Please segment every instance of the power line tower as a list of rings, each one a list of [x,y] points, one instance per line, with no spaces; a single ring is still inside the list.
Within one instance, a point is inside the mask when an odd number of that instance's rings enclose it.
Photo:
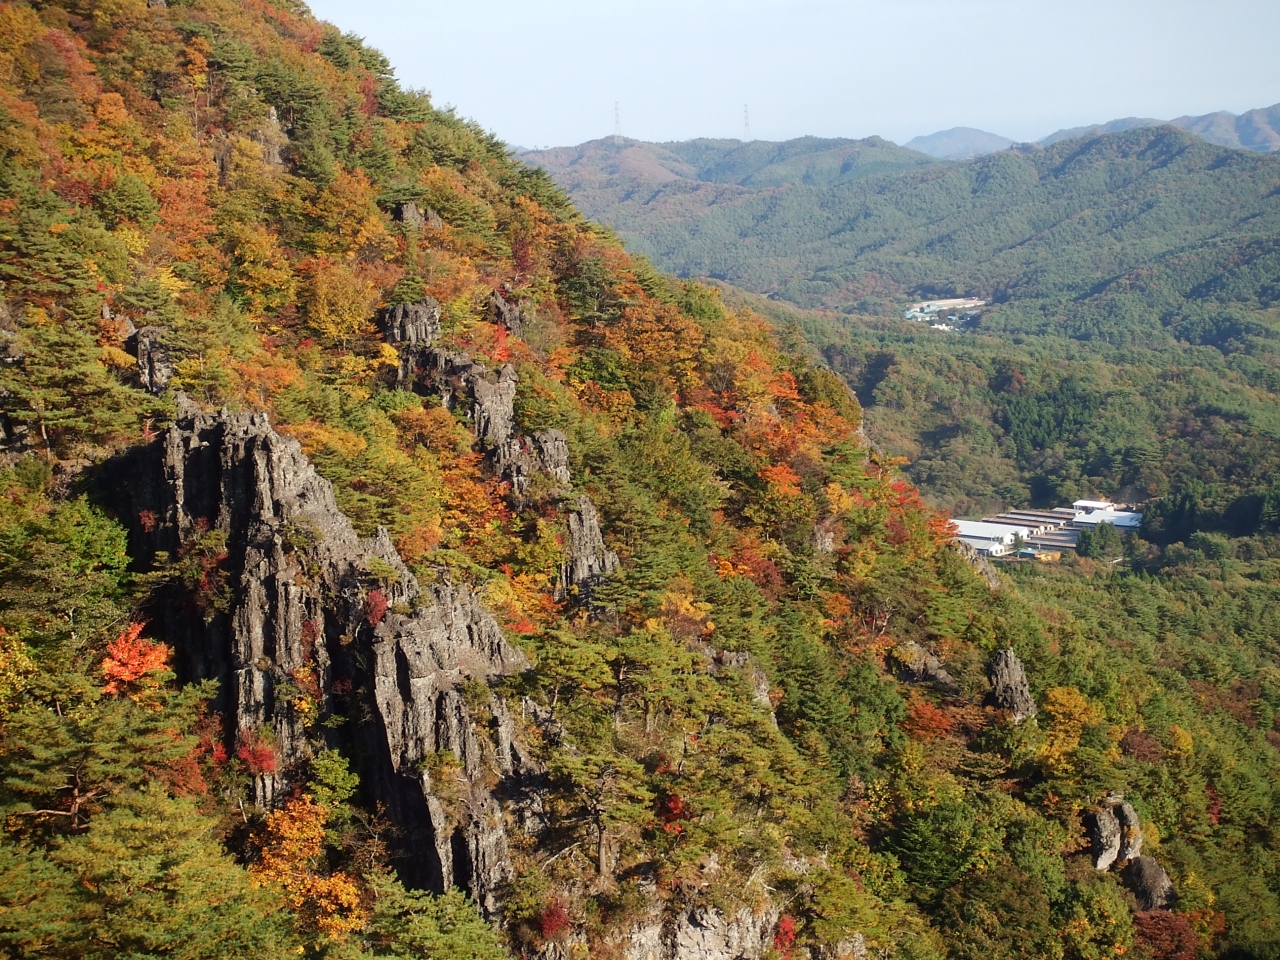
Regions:
[[[622,129],[620,115],[619,103],[615,100],[614,115],[614,136],[618,138],[622,138]]]
[[[752,138],[749,117],[748,106],[744,103],[744,142],[751,142]]]

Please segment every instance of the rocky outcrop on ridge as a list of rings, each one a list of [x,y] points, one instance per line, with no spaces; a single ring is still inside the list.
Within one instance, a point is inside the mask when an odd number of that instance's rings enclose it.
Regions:
[[[383,312],[382,323],[386,339],[398,349],[401,359],[397,383],[403,390],[417,385],[432,390],[450,411],[462,406],[474,425],[478,444],[496,474],[509,482],[516,499],[526,494],[536,474],[542,474],[567,494],[572,482],[568,441],[563,431],[545,430],[526,437],[516,430],[514,405],[518,378],[513,366],[505,365],[496,373],[462,353],[451,352],[432,346],[440,331],[438,302],[427,299],[415,304],[400,304]],[[577,510],[568,512],[568,542],[557,588],[558,600],[576,593],[580,596],[619,565],[617,555],[605,547],[597,509],[586,495],[577,498]],[[493,302],[515,310],[495,290]]]
[[[1113,792],[1106,797],[1090,816],[1089,831],[1095,868],[1100,871],[1108,870],[1114,863],[1132,860],[1140,854],[1143,841],[1141,826],[1137,813],[1129,803],[1124,801],[1123,795]]]
[[[950,548],[960,555],[981,579],[993,590],[999,589],[1003,586],[999,573],[989,559],[983,556],[971,545],[958,541],[951,541]]]
[[[1142,855],[1143,837],[1139,817],[1134,809],[1119,792],[1112,791],[1086,819],[1095,869],[1106,871],[1117,865],[1123,868],[1122,877],[1135,895],[1143,911],[1168,909],[1177,895],[1165,869],[1151,856]]]
[[[619,561],[617,554],[607,548],[604,542],[597,510],[589,498],[583,495],[578,501],[576,512],[571,512],[568,517],[569,537],[565,559],[561,565],[557,596],[562,599],[574,592],[584,593],[618,567]]]
[[[1024,665],[1013,650],[1005,649],[996,653],[988,668],[988,677],[992,686],[991,700],[997,708],[1008,711],[1015,724],[1037,716],[1037,707],[1031,693]]]
[[[167,328],[160,326],[145,326],[132,332],[126,341],[126,346],[137,359],[140,380],[144,389],[155,395],[161,394],[169,384],[175,372],[169,348],[164,342],[164,337],[169,332]]]
[[[625,947],[625,957],[629,960],[696,960],[700,958],[733,958],[737,960],[761,960],[773,946],[773,935],[780,913],[775,906],[760,912],[744,908],[729,917],[713,909],[689,907],[672,917],[658,918],[638,925],[631,933]]]
[[[130,531],[131,554],[144,570],[181,557],[184,577],[162,604],[152,625],[175,649],[182,679],[219,681],[216,709],[226,720],[227,747],[255,755],[255,801],[269,808],[291,787],[317,744],[344,745],[365,764],[362,779],[373,800],[383,804],[403,834],[406,880],[434,890],[461,885],[492,915],[511,869],[502,801],[535,810],[539,804],[530,787],[538,773],[519,749],[505,704],[493,695],[477,705],[474,685],[528,667],[467,586],[442,582],[424,590],[403,564],[385,532],[362,540],[337,506],[331,486],[313,470],[297,442],[274,431],[263,414],[205,415],[186,403],[173,425],[156,441],[106,465],[101,489]],[[440,751],[450,751],[460,766],[446,804],[428,772]]]
[[[489,303],[490,317],[491,321],[504,327],[513,335],[519,337],[524,337],[524,328],[523,313],[520,307],[516,304],[508,302],[500,292],[495,290],[492,294]]]

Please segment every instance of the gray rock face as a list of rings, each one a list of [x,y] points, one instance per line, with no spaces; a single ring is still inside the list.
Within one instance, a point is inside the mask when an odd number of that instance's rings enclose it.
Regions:
[[[773,947],[773,934],[780,914],[774,906],[758,913],[745,908],[728,917],[712,908],[688,908],[673,916],[640,924],[631,932],[625,945],[624,955],[629,960],[760,960]]]
[[[282,151],[290,143],[280,123],[278,114],[274,106],[269,106],[266,120],[252,133],[251,138],[260,146],[264,163],[276,167],[284,166]]]
[[[164,391],[175,373],[169,348],[164,344],[164,338],[169,332],[167,328],[160,326],[146,326],[134,331],[126,341],[126,345],[134,354],[138,360],[139,376],[144,388],[153,394],[158,395]]]
[[[450,411],[462,407],[474,424],[479,446],[484,451],[495,473],[511,483],[513,492],[520,497],[527,491],[534,473],[542,473],[564,488],[572,484],[567,437],[559,430],[541,431],[528,438],[516,433],[514,407],[518,378],[514,368],[508,364],[495,373],[463,353],[448,352],[431,346],[440,333],[439,304],[432,300],[387,309],[381,319],[387,341],[398,348],[401,360],[396,383],[404,390],[416,384],[434,391]]]
[[[521,497],[528,491],[534,473],[543,473],[562,488],[568,488],[572,482],[567,439],[560,430],[549,430],[536,433],[531,437],[514,436],[490,453],[490,460],[496,473],[510,481],[513,493]]]
[[[432,345],[441,332],[441,305],[431,297],[416,302],[397,304],[386,308],[381,315],[382,328],[387,341],[394,346],[427,347]]]
[[[420,232],[426,228],[426,220],[417,204],[410,201],[401,203],[395,211],[394,218],[409,227]]]
[[[523,338],[523,314],[518,305],[508,302],[499,291],[495,290],[490,297],[489,306],[490,317],[491,321],[506,328],[512,335]]]
[[[519,805],[536,773],[512,738],[513,725],[502,701],[468,702],[461,689],[528,667],[466,586],[440,583],[425,592],[405,567],[385,531],[364,541],[337,507],[331,486],[316,474],[296,442],[273,431],[264,415],[204,415],[187,405],[161,439],[107,465],[101,486],[130,532],[131,554],[143,569],[154,567],[160,553],[195,558],[204,576],[173,592],[156,625],[176,650],[183,680],[218,679],[216,710],[226,718],[228,748],[273,742],[274,761],[254,769],[255,801],[267,808],[281,800],[316,745],[345,745],[364,765],[361,780],[403,831],[406,880],[435,890],[462,885],[491,914],[498,909],[498,893],[511,871],[500,797]],[[457,783],[442,793],[427,773],[440,751],[451,751],[458,761]],[[362,717],[327,730],[319,725],[328,718]]]
[[[1104,872],[1117,862],[1128,861],[1138,857],[1141,851],[1143,840],[1140,821],[1133,807],[1119,794],[1112,792],[1092,814],[1089,823],[1089,831],[1095,868]]]
[[[1118,858],[1122,860],[1133,860],[1140,855],[1143,843],[1143,837],[1140,821],[1134,809],[1128,802],[1120,804],[1117,809],[1117,816],[1121,830],[1121,842]]]
[[[998,708],[1008,711],[1016,724],[1037,715],[1037,707],[1032,697],[1023,663],[1010,648],[998,651],[988,668],[988,676],[992,686],[992,699]]]
[[[579,498],[577,511],[568,515],[569,537],[565,559],[561,566],[557,596],[563,599],[576,591],[579,595],[586,593],[605,576],[615,570],[619,564],[619,557],[605,546],[599,522],[599,514],[590,499],[584,495]]]
[[[914,641],[909,641],[895,648],[893,655],[900,665],[900,674],[906,682],[930,683],[946,696],[957,696],[961,693],[959,685],[937,657]]]
[[[436,212],[428,207],[424,212],[415,202],[402,202],[395,211],[394,218],[400,222],[420,233],[430,231],[436,231],[443,228],[443,223]]]
[[[1138,856],[1131,861],[1124,872],[1124,879],[1134,893],[1144,911],[1169,909],[1176,898],[1174,887],[1164,868],[1151,856]]]
[[[1121,830],[1118,818],[1111,807],[1102,807],[1093,813],[1088,826],[1095,869],[1099,871],[1106,871],[1114,864],[1118,857],[1121,844]]]

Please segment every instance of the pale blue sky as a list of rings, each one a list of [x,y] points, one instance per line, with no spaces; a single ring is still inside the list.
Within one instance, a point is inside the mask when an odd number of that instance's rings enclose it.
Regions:
[[[403,83],[431,91],[437,105],[453,105],[509,142],[531,147],[572,144],[613,133],[614,102],[619,102],[624,135],[649,140],[681,140],[699,136],[742,137],[744,103],[750,106],[752,135],[778,141],[801,135],[864,137],[875,133],[898,142],[951,126],[974,126],[1021,140],[1037,139],[1057,129],[1129,116],[1172,117],[1224,109],[1236,112],[1280,102],[1280,3],[1275,0],[850,0],[326,0],[310,0],[315,14],[363,37],[390,56]]]

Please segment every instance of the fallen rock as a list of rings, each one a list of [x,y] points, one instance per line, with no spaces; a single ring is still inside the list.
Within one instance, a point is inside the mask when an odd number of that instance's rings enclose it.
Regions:
[[[1012,649],[1005,649],[997,652],[988,669],[988,676],[992,686],[992,699],[996,707],[1008,711],[1015,724],[1037,716],[1037,707],[1031,693],[1024,665]]]
[[[1144,911],[1169,909],[1176,898],[1174,887],[1166,871],[1152,856],[1138,856],[1133,859],[1125,870],[1123,876]]]
[[[923,683],[930,683],[946,696],[958,696],[961,691],[958,683],[946,669],[938,658],[914,641],[909,641],[894,648],[893,655],[900,667],[900,676],[908,682]]]

